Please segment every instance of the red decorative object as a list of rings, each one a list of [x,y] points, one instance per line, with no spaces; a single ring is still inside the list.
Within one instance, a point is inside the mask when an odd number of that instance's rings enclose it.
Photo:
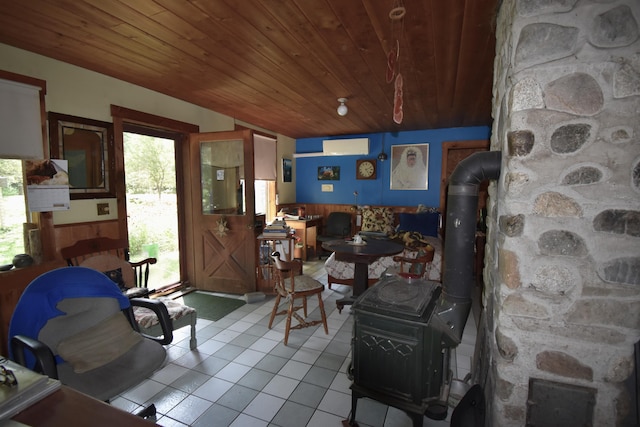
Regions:
[[[396,46],[390,51],[388,55],[388,59],[386,77],[386,82],[391,83],[395,75],[398,61],[399,57],[399,43],[396,39]]]
[[[401,74],[399,73],[396,77],[395,83],[394,102],[393,119],[396,124],[401,124],[403,119],[403,79]]]

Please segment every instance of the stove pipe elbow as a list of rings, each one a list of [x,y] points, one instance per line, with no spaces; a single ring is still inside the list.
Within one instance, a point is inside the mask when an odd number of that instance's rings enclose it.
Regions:
[[[443,280],[443,288],[438,316],[444,327],[455,343],[459,343],[471,306],[471,295],[474,284],[473,275],[475,238],[477,223],[478,197],[479,185],[486,180],[498,179],[501,168],[501,151],[476,152],[460,162],[449,178],[447,204]]]

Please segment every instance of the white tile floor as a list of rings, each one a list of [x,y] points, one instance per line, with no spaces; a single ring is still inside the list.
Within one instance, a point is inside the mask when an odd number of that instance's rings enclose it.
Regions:
[[[282,320],[270,330],[267,326],[274,299],[244,305],[217,322],[199,319],[197,325],[198,348],[190,351],[188,327],[175,332],[174,344],[167,346],[167,360],[165,366],[141,384],[112,400],[113,405],[130,412],[135,412],[150,402],[157,406],[157,423],[165,427],[182,426],[216,426],[251,427],[255,426],[312,427],[342,426],[342,421],[349,417],[351,406],[350,382],[345,373],[350,362],[350,347],[353,319],[348,306],[339,314],[334,301],[351,292],[351,287],[336,286],[330,291],[327,287],[323,294],[330,333],[326,336],[321,326],[291,331],[288,347],[283,345],[284,325]],[[413,423],[404,412],[370,399],[359,399],[356,420],[360,427],[410,427]],[[476,323],[471,315],[464,332],[463,341],[454,354],[456,363],[451,366],[455,378],[462,379],[470,370],[476,334]],[[424,417],[424,427],[449,427],[451,407],[447,419],[439,422]],[[319,317],[315,297],[309,300],[310,317]],[[326,275],[320,267],[312,276],[326,284]]]

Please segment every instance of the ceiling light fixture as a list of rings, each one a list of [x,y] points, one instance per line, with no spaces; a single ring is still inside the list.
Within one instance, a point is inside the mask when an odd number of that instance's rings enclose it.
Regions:
[[[337,112],[339,116],[345,116],[348,112],[348,107],[344,104],[347,102],[347,98],[338,98],[338,102],[340,102],[340,104],[337,109]]]

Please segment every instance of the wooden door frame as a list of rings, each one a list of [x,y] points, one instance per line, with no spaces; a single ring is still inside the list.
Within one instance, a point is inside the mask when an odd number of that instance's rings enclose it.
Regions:
[[[472,149],[477,148],[479,152],[482,149],[489,150],[490,146],[490,139],[484,140],[454,141],[442,142],[442,163],[440,189],[440,207],[442,216],[446,215],[446,203],[448,179],[449,176],[452,171],[447,171],[447,166],[449,154],[449,151],[459,149]]]
[[[123,136],[125,126],[129,124],[164,131],[179,135],[181,147],[176,147],[175,154],[178,218],[178,229],[184,231],[178,235],[179,250],[182,252],[186,246],[188,230],[188,219],[187,207],[190,203],[190,184],[185,182],[184,165],[184,152],[183,147],[189,143],[189,134],[199,132],[199,126],[114,105],[111,105],[111,114],[113,118],[114,132],[114,156],[116,177],[115,192],[117,199],[118,222],[119,238],[128,238],[128,229],[126,207],[126,193],[124,161]],[[187,257],[184,263],[180,263],[180,277],[188,285],[188,277],[189,266],[194,261]]]
[[[212,290],[207,288],[207,284],[200,283],[204,280],[197,281],[200,273],[196,270],[200,261],[197,257],[203,252],[196,252],[199,238],[195,224],[199,219],[196,210],[202,204],[201,193],[201,162],[199,148],[201,142],[210,138],[216,140],[232,140],[241,139],[243,142],[245,194],[246,212],[243,216],[248,230],[253,230],[254,235],[252,239],[253,243],[251,259],[254,264],[250,269],[250,275],[253,279],[250,288],[247,292],[255,291],[257,284],[255,269],[258,255],[257,242],[255,234],[255,197],[253,184],[255,180],[254,167],[254,140],[253,136],[256,132],[251,129],[240,129],[231,131],[205,132],[190,135],[189,148],[188,152],[189,158],[185,158],[190,171],[188,179],[190,179],[189,187],[192,199],[189,207],[189,219],[194,225],[190,231],[187,244],[194,254],[194,263],[190,267],[189,276],[194,279],[193,286],[199,289]],[[240,216],[240,215],[230,216],[227,220]],[[223,213],[213,215],[224,217]]]

